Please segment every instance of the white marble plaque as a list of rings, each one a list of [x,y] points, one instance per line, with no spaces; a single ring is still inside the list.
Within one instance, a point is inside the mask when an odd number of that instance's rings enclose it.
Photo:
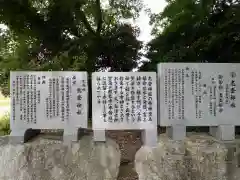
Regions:
[[[188,126],[206,126],[229,125],[240,125],[239,116],[240,118],[240,110],[239,112],[240,103],[239,99],[240,95],[240,64],[198,63],[160,63],[158,66],[159,107],[160,117],[160,126],[168,126],[180,124]]]
[[[115,130],[120,129],[151,129],[156,128],[157,122],[157,108],[156,85],[156,72],[95,72],[92,76],[92,99],[93,129],[98,129],[102,130],[109,129]]]
[[[88,108],[88,97],[87,72],[76,72],[56,71],[42,72],[38,71],[32,72],[16,71],[12,71],[10,75],[11,81],[10,89],[11,101],[11,129],[30,129],[28,128],[37,129],[64,129],[68,127],[73,128],[87,128]]]

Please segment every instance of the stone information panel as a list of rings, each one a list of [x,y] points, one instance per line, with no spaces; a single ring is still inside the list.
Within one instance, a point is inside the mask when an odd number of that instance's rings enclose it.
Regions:
[[[239,105],[240,89],[239,85],[240,79],[239,77],[240,73],[240,64],[194,63],[162,63],[158,65],[158,81],[160,117],[160,126],[170,126],[176,124],[183,124],[187,126],[215,126],[223,124],[226,125],[230,124],[235,125],[240,125],[239,117],[240,117]]]
[[[11,94],[11,129],[30,129],[28,128],[37,129],[63,129],[68,126],[72,127],[87,128],[88,106],[88,97],[87,72],[76,72],[52,71],[46,72],[34,71],[36,72],[13,71],[10,75],[11,81],[10,79],[11,84],[10,88]]]
[[[157,122],[157,108],[156,85],[156,72],[97,72],[92,74],[92,99],[93,129],[103,129],[101,130],[110,129],[149,129],[156,128]]]

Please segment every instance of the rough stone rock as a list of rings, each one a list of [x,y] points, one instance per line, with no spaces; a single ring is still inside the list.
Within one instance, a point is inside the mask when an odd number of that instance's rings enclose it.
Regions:
[[[184,142],[182,141],[174,141],[169,138],[164,134],[159,135],[159,141],[157,146],[156,148],[152,148],[144,146],[140,148],[140,150],[136,153],[135,160],[135,168],[139,176],[139,180],[184,180],[186,179],[185,174],[185,168],[184,157],[185,151]]]
[[[159,136],[159,142],[157,148],[143,147],[136,153],[135,162],[135,168],[139,176],[139,180],[209,180],[240,180],[240,143],[239,139],[232,141],[219,141],[207,134],[201,133],[189,133],[184,141],[174,141],[168,138],[165,133]]]
[[[7,141],[8,137],[0,137],[0,179],[3,180],[72,180],[112,180],[117,179],[120,163],[120,151],[118,146],[112,139],[107,139],[106,143],[94,143],[91,136],[84,136],[78,143],[73,143],[71,147],[64,146],[61,140],[57,139],[51,139],[46,136],[41,135],[29,142],[24,144],[11,144]]]
[[[235,148],[228,147],[223,143],[216,140],[216,139],[209,135],[201,133],[191,133],[186,140],[186,158],[188,158],[188,170],[189,168],[188,180],[231,180],[229,178],[232,173],[228,171],[233,169],[232,155],[232,150]]]
[[[235,148],[236,146],[236,148],[234,152],[234,156],[233,158],[235,161],[234,165],[235,165],[234,169],[231,171],[233,172],[232,175],[233,173],[232,178],[234,180],[239,180],[240,178],[240,136],[238,136],[240,135],[236,136],[236,141],[235,139],[236,144]]]

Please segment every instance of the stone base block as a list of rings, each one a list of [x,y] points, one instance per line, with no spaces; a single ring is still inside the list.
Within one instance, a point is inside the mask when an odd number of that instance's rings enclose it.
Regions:
[[[139,176],[139,180],[240,180],[240,159],[240,150],[237,150],[240,143],[237,139],[233,141],[220,141],[210,135],[201,133],[189,133],[184,141],[171,140],[164,134],[159,136],[158,145],[156,148],[142,147],[137,153],[135,157],[135,168]]]
[[[229,160],[229,164],[227,161],[230,149],[227,148],[225,144],[220,142],[216,139],[215,138],[210,136],[210,135],[199,133],[193,133],[189,135],[185,142],[186,144],[186,160],[188,167],[187,167],[189,172],[188,175],[188,180],[231,180],[229,179],[228,178],[228,170],[233,164]]]
[[[92,136],[85,136],[78,142],[72,143],[70,147],[63,144],[61,140],[55,138],[53,139],[47,136],[40,135],[40,136],[30,142],[23,144],[10,144],[6,139],[6,137],[0,137],[0,179],[3,180],[58,180],[106,180],[112,180],[117,179],[120,163],[120,151],[118,146],[112,139],[107,139],[105,143],[94,143]]]
[[[159,137],[157,147],[155,148],[144,146],[140,148],[135,157],[135,168],[139,176],[139,180],[185,180],[185,170],[184,157],[185,151],[184,142],[170,139],[166,134],[162,135],[162,133]]]

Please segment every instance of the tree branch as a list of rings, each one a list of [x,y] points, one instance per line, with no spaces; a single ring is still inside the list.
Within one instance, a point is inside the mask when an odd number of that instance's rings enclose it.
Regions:
[[[79,10],[79,7],[80,9],[82,5],[78,2],[79,3],[76,3],[75,7],[76,11],[76,15],[78,15],[80,19],[81,20],[88,31],[93,34],[96,35],[96,33],[91,26],[87,19],[87,18],[82,10]]]
[[[83,11],[80,10],[79,13],[79,15],[87,30],[91,32],[91,33],[95,35],[96,33],[91,26],[86,17]]]
[[[97,20],[97,33],[100,34],[102,27],[103,20],[102,17],[102,12],[101,7],[100,0],[96,0],[97,12],[97,18],[96,16]]]

